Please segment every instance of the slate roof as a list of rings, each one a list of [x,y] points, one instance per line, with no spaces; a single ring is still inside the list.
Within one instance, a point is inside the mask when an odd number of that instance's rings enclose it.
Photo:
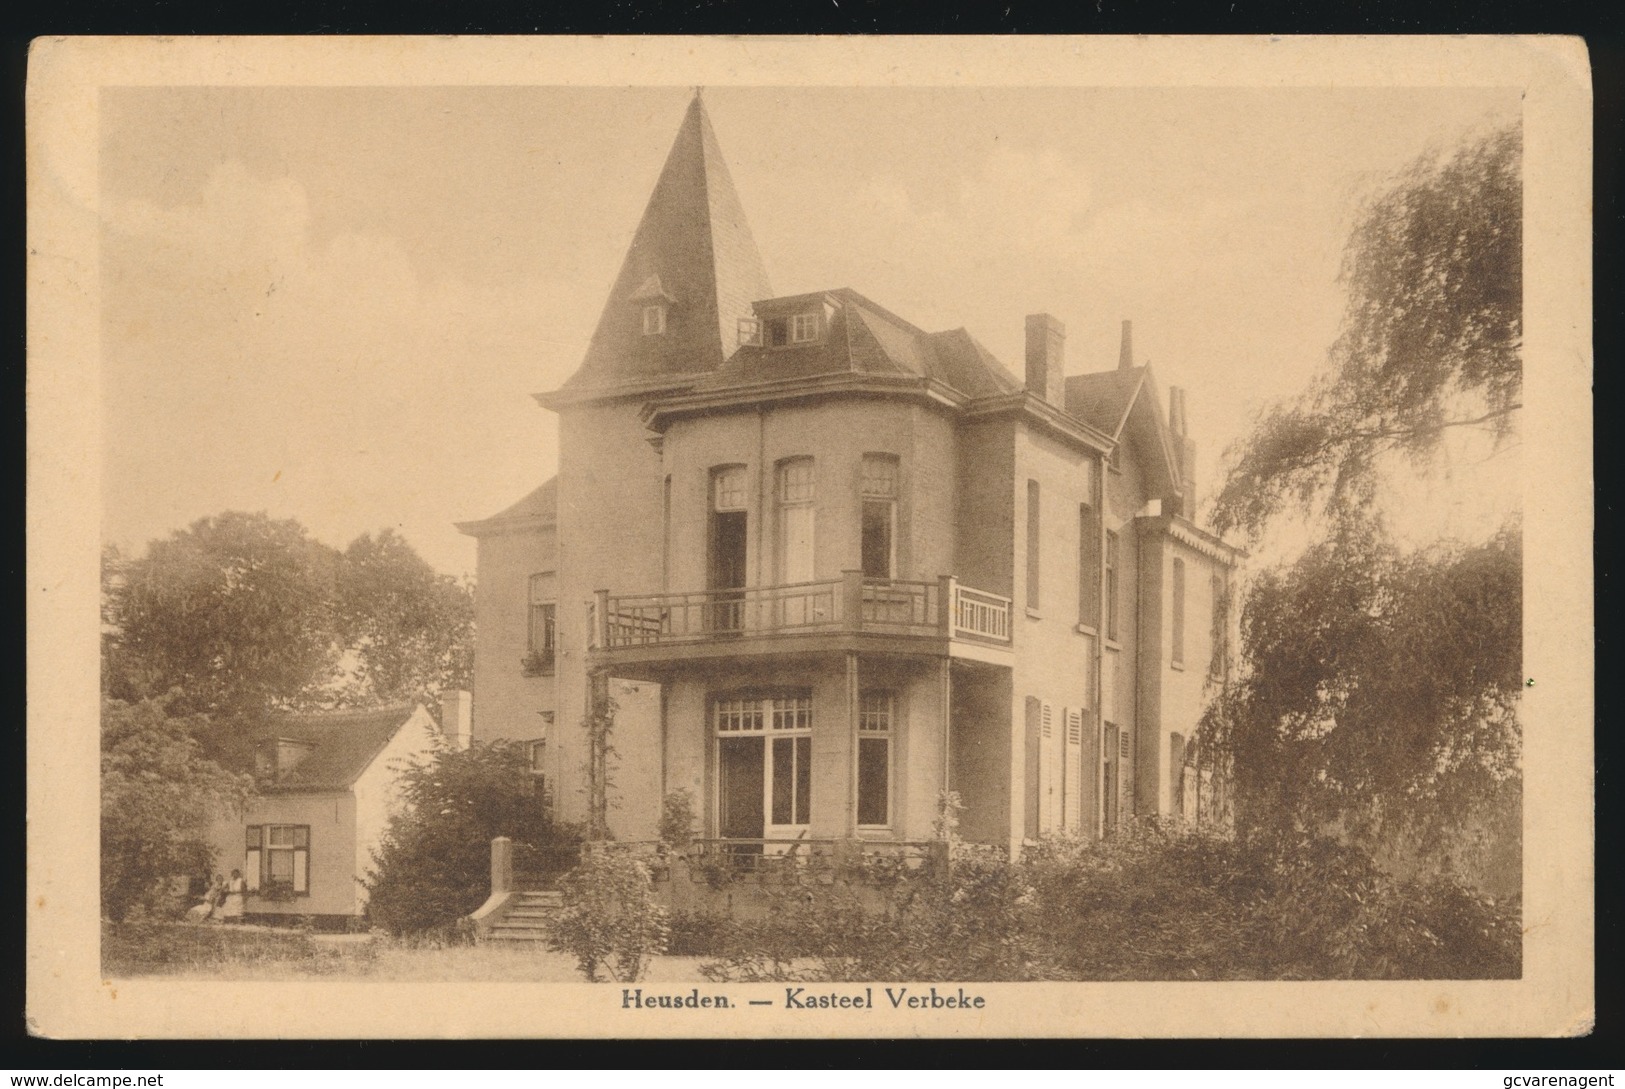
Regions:
[[[294,715],[271,715],[223,726],[220,736],[204,747],[211,757],[227,769],[254,774],[256,753],[263,741],[282,738],[309,743],[313,749],[295,766],[273,782],[259,785],[261,793],[329,792],[347,790],[419,708],[415,704],[398,704],[370,710]]]
[[[1136,366],[1071,376],[1065,379],[1065,406],[1068,413],[1110,436],[1117,437],[1148,372],[1147,366]]]
[[[552,522],[556,519],[557,501],[557,478],[553,477],[514,503],[495,514],[484,519],[454,523],[462,533],[476,536],[501,523],[528,521],[535,519]]]
[[[564,389],[588,388],[657,376],[715,369],[735,346],[738,318],[749,316],[751,301],[772,296],[765,269],[701,98],[697,94],[690,104],[608,298],[582,364]],[[665,334],[648,336],[642,334],[642,306],[652,294],[669,299]]]
[[[827,374],[854,373],[933,379],[971,398],[1019,391],[1021,384],[997,359],[963,329],[930,334],[848,287],[806,295],[757,301],[756,313],[788,314],[828,306],[833,308],[823,339],[809,344],[776,347],[742,346],[717,370],[694,380],[695,390],[712,390]]]

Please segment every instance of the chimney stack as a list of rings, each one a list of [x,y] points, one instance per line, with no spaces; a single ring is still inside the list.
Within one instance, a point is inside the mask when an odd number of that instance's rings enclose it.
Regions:
[[[1125,319],[1122,323],[1119,369],[1128,369],[1134,366],[1132,344],[1132,321]]]
[[[1183,486],[1182,497],[1182,513],[1188,518],[1195,518],[1197,497],[1195,480],[1196,472],[1196,459],[1195,444],[1188,436],[1188,422],[1186,392],[1182,387],[1170,387],[1169,425],[1178,457]]]
[[[1026,389],[1055,407],[1063,408],[1065,403],[1064,382],[1064,353],[1065,327],[1060,321],[1045,312],[1026,316],[1025,322],[1026,344]]]
[[[470,693],[464,690],[448,690],[441,694],[440,720],[442,733],[454,749],[468,749],[472,738],[472,698]]]

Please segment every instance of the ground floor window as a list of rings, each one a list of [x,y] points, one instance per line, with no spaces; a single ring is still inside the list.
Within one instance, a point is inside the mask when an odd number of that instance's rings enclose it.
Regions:
[[[858,751],[858,825],[865,827],[884,827],[890,824],[892,748],[892,728],[895,700],[891,692],[866,692],[860,696]]]
[[[778,696],[724,698],[713,700],[713,724],[717,739],[717,766],[719,831],[724,838],[767,839],[797,836],[810,823],[812,710],[810,693]]]
[[[244,875],[251,890],[266,892],[276,889],[299,895],[309,895],[308,881],[310,830],[306,825],[267,824],[246,826]]]

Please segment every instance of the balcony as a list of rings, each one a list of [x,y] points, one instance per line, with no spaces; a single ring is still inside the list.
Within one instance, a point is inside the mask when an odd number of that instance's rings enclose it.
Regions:
[[[1011,638],[1010,599],[963,585],[948,575],[934,581],[866,580],[860,571],[847,571],[841,578],[783,585],[721,590],[629,595],[600,591],[589,608],[589,653],[595,664],[606,667],[761,654],[883,649],[893,652],[954,656],[1007,665]]]

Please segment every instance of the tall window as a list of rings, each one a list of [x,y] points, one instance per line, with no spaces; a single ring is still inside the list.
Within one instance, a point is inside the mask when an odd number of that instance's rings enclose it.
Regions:
[[[643,320],[643,334],[647,336],[663,334],[666,330],[666,308],[661,305],[650,305],[643,308],[642,316]]]
[[[527,665],[532,668],[551,668],[554,662],[556,647],[556,606],[552,599],[549,586],[550,574],[531,575],[529,582],[528,657]]]
[[[268,825],[248,825],[245,832],[245,854],[244,877],[249,889],[256,890],[278,887],[299,895],[308,895],[310,830],[308,825]]]
[[[896,457],[883,454],[867,454],[863,456],[861,488],[862,500],[862,569],[865,577],[873,579],[889,579],[895,577],[895,528],[898,485],[898,466]]]
[[[811,458],[801,457],[781,462],[778,467],[778,496],[780,507],[779,574],[781,583],[809,582],[814,578],[814,463]]]
[[[1100,526],[1097,510],[1092,503],[1084,502],[1079,508],[1079,624],[1098,629],[1100,621]]]
[[[811,747],[812,706],[808,694],[767,698],[725,698],[714,701],[713,712],[718,741],[720,830],[725,838],[774,838],[763,829],[803,827],[810,821]]]
[[[1182,667],[1184,660],[1185,610],[1185,598],[1186,574],[1184,560],[1176,558],[1172,562],[1171,608],[1171,659],[1174,664]]]
[[[1027,484],[1026,583],[1026,608],[1037,610],[1040,606],[1040,534],[1041,530],[1040,507],[1040,484],[1035,480],[1029,480]]]
[[[1119,596],[1118,592],[1120,556],[1119,539],[1116,533],[1107,530],[1105,541],[1105,580],[1106,638],[1114,640],[1118,638]]]
[[[884,827],[890,824],[891,762],[892,727],[895,701],[891,692],[867,692],[860,695],[858,751],[858,825],[865,827]]]
[[[1210,629],[1210,651],[1209,673],[1215,678],[1223,678],[1226,664],[1226,638],[1228,603],[1228,594],[1224,579],[1219,573],[1214,573],[1210,579],[1211,608]]]

